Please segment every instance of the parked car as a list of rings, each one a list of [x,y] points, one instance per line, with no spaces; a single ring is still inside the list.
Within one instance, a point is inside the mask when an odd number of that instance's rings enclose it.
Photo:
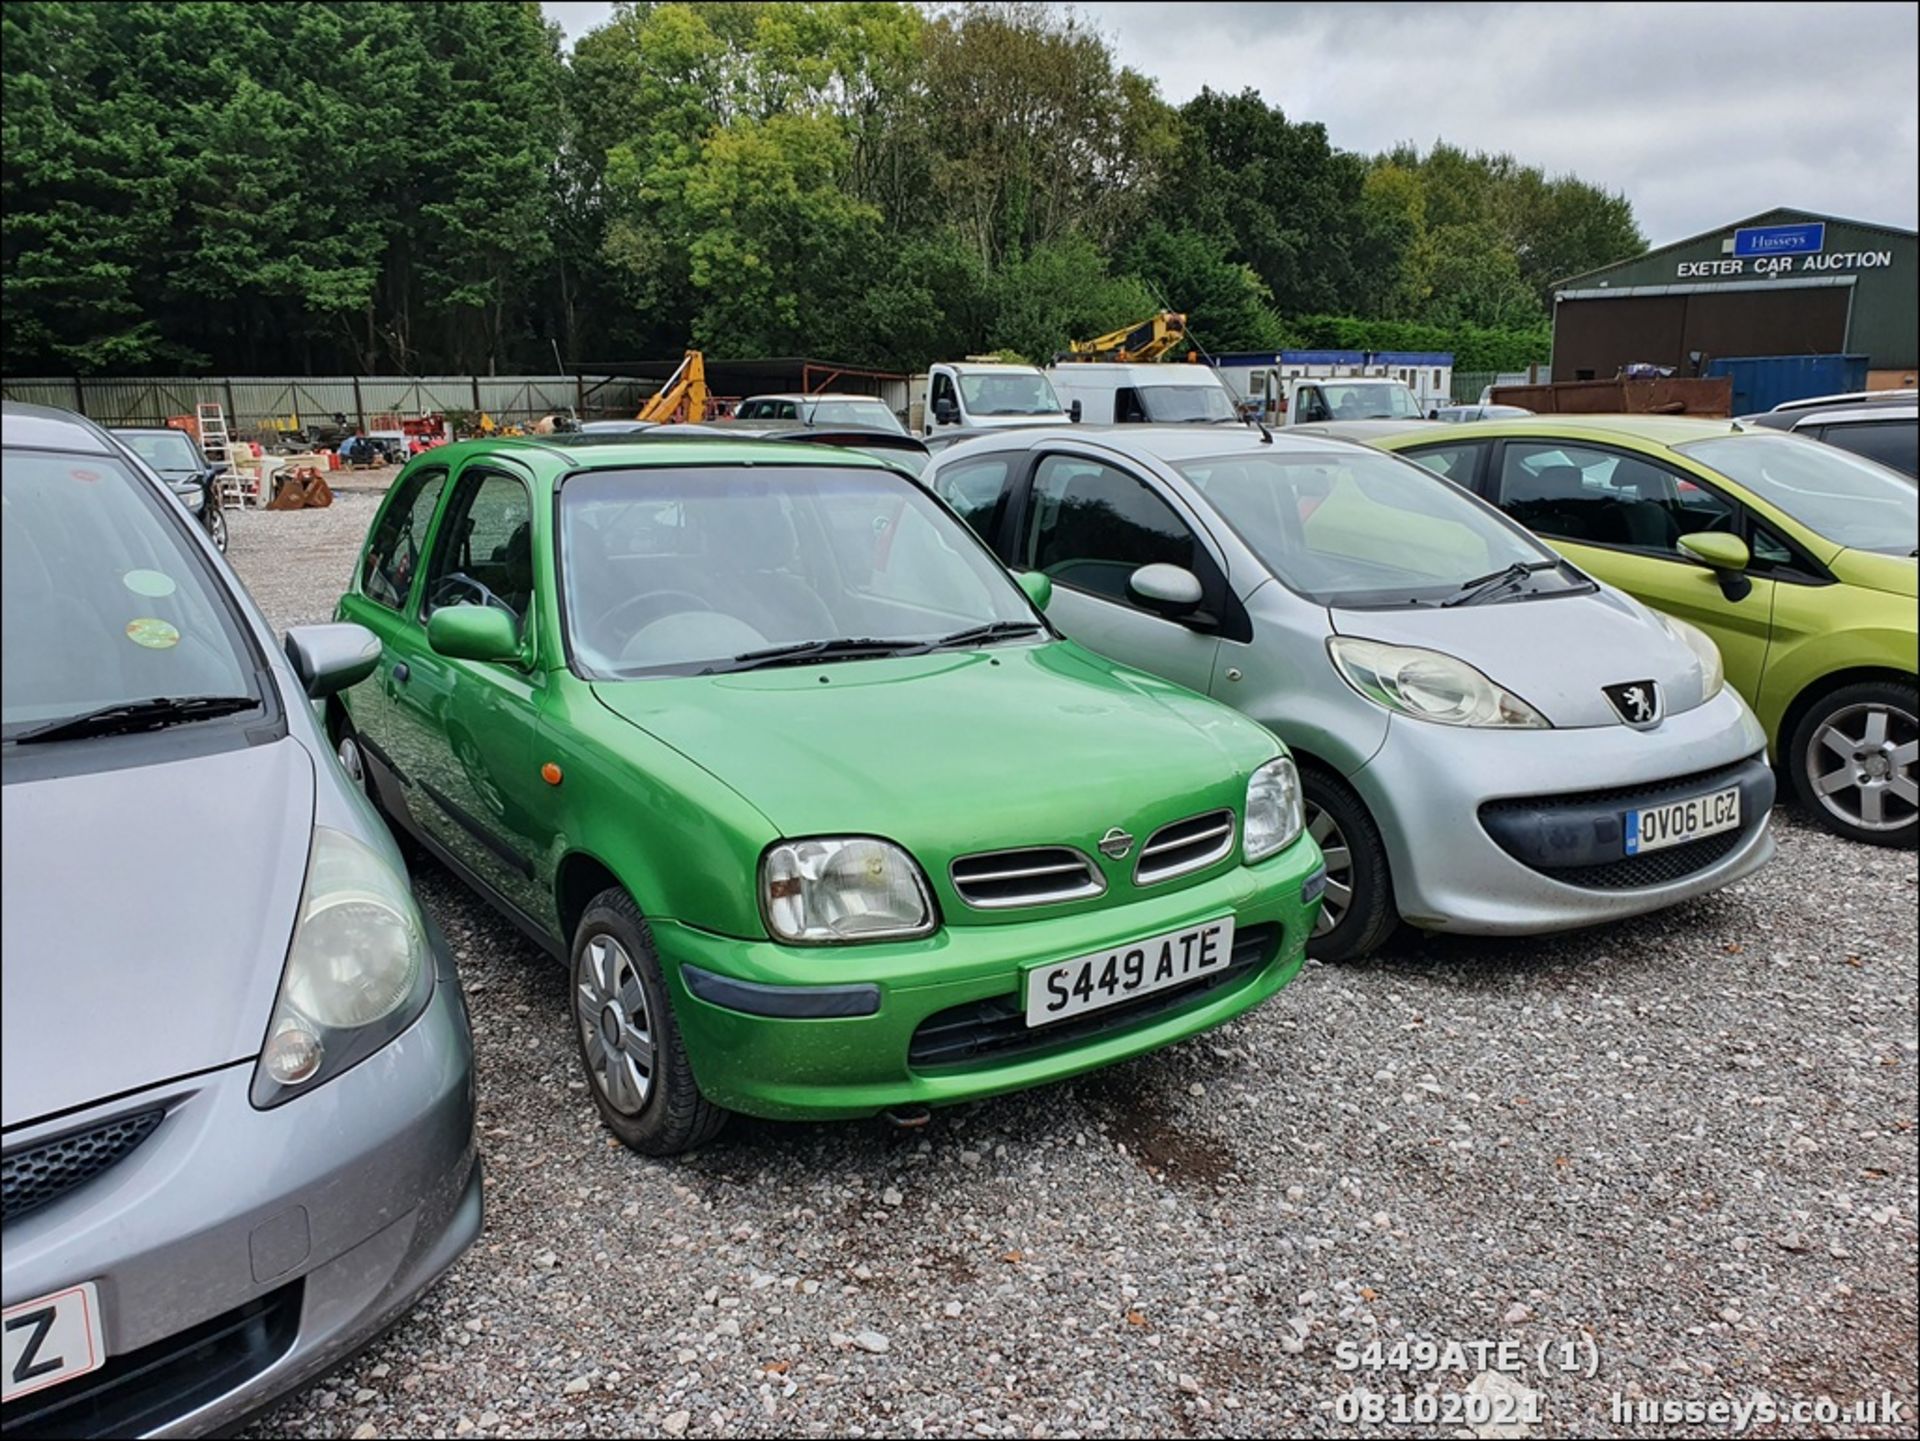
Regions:
[[[1842,408],[1853,409],[1870,409],[1888,406],[1912,406],[1920,401],[1920,391],[1911,388],[1873,391],[1857,391],[1802,398],[1782,403],[1765,412],[1739,417],[1743,424],[1754,423],[1771,428],[1792,429],[1801,418],[1814,411]]]
[[[1317,905],[1321,858],[1302,828],[1294,766],[1270,735],[1220,706],[1101,659],[1058,637],[1042,614],[1049,586],[1018,587],[979,542],[909,476],[872,455],[768,441],[648,436],[630,445],[501,442],[461,444],[408,466],[389,493],[339,613],[381,636],[379,676],[341,694],[330,717],[341,758],[392,818],[569,968],[576,1037],[593,1101],[614,1136],[645,1154],[676,1154],[714,1135],[729,1110],[795,1120],[899,1114],[1063,1078],[1168,1044],[1251,1009],[1297,973]]]
[[[1523,407],[1489,403],[1477,403],[1439,407],[1429,412],[1429,418],[1455,424],[1473,421],[1524,417],[1534,413]]]
[[[208,462],[192,435],[176,427],[115,427],[110,433],[129,451],[154,472],[206,529],[217,549],[224,553],[228,543],[228,528],[217,487],[217,477],[229,468],[227,464]]]
[[[1809,813],[1840,835],[1872,843],[1912,847],[1916,836],[1916,741],[1916,489],[1897,473],[1836,448],[1769,430],[1745,430],[1724,420],[1642,416],[1540,417],[1450,429],[1442,440],[1403,434],[1379,442],[1480,495],[1544,537],[1586,571],[1711,634],[1725,656],[1729,681],[1756,710],[1783,775]]]
[[[784,394],[752,397],[739,402],[732,423],[768,424],[784,428],[800,425],[831,427],[838,429],[865,428],[905,435],[905,428],[891,409],[879,397],[854,394]]]
[[[1847,405],[1794,412],[1790,432],[1828,443],[1878,463],[1912,478],[1920,477],[1920,408],[1910,401],[1903,405]]]
[[[603,419],[581,422],[576,433],[595,435],[634,435],[655,428],[655,423],[631,419]]]
[[[926,380],[923,432],[929,439],[954,430],[994,429],[1081,420],[1079,411],[1064,406],[1045,374],[1032,365],[979,361],[938,363],[929,368]]]
[[[1052,388],[1074,420],[1100,426],[1146,423],[1236,423],[1241,418],[1235,396],[1212,367],[1197,364],[1147,363],[1063,362],[1050,367],[1046,373]]]
[[[1503,934],[1545,932],[1650,911],[1714,890],[1759,868],[1774,852],[1767,819],[1775,788],[1754,716],[1721,682],[1719,655],[1703,635],[1593,581],[1490,508],[1370,449],[1304,433],[1144,426],[1098,434],[1059,429],[982,438],[937,453],[926,480],[1016,570],[1054,583],[1053,620],[1089,648],[1238,706],[1284,739],[1300,765],[1309,830],[1322,846],[1331,878],[1313,953],[1333,960],[1361,955],[1381,945],[1401,919],[1426,929]]]
[[[353,625],[295,627],[281,655],[266,622],[190,519],[92,423],[65,412],[7,403],[0,421],[4,479],[4,690],[0,764],[4,785],[4,1184],[5,1426],[8,1434],[121,1436],[222,1431],[372,1340],[460,1255],[481,1229],[481,1180],[474,1140],[471,1038],[458,979],[443,939],[415,902],[393,841],[335,763],[313,703],[368,673],[378,656],[373,638]]]

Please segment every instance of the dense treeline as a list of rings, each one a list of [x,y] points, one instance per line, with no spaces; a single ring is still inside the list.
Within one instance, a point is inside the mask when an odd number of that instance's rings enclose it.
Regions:
[[[717,355],[815,354],[897,368],[989,348],[1039,356],[1167,305],[1189,312],[1196,336],[1214,351],[1325,342],[1333,333],[1407,337],[1515,363],[1542,353],[1549,282],[1645,248],[1626,201],[1577,180],[1441,145],[1369,158],[1334,149],[1321,125],[1291,120],[1256,95],[1204,93],[1176,109],[1070,12],[1035,3],[919,9],[905,4],[626,4],[568,55],[535,4],[47,2],[16,0],[4,8],[4,360],[7,371],[482,372],[672,354],[692,342]]]

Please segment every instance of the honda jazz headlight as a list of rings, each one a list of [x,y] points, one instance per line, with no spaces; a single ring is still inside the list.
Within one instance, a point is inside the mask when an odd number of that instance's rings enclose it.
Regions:
[[[1341,675],[1358,693],[1392,710],[1426,721],[1469,727],[1550,728],[1550,722],[1526,702],[1501,687],[1466,662],[1442,652],[1336,636],[1327,643],[1331,659]]]
[[[1284,849],[1297,838],[1304,826],[1300,784],[1296,767],[1290,757],[1282,756],[1261,766],[1249,779],[1244,806],[1243,855],[1246,864],[1255,863]]]
[[[343,832],[316,826],[293,938],[265,1043],[252,1084],[252,1102],[262,1109],[282,1102],[346,1070],[389,1042],[416,1019],[432,993],[433,963],[425,926],[404,875],[367,844]]]
[[[1700,663],[1702,671],[1702,703],[1712,699],[1723,689],[1725,682],[1724,662],[1716,643],[1706,633],[1690,623],[1655,610],[1651,612],[1668,632],[1690,648]]]
[[[759,872],[762,909],[771,933],[779,940],[802,944],[826,944],[920,936],[934,930],[934,914],[929,892],[919,867],[904,849],[888,841],[866,837],[823,837],[778,842],[764,854]]]

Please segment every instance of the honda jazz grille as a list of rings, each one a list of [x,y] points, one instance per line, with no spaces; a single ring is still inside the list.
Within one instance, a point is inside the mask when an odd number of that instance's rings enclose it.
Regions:
[[[1232,849],[1235,833],[1234,812],[1222,810],[1171,823],[1154,832],[1142,849],[1135,871],[1135,884],[1144,886],[1161,882],[1202,869],[1224,858]]]
[[[0,1211],[8,1221],[52,1201],[111,1167],[146,1139],[163,1118],[164,1110],[155,1109],[115,1120],[8,1153],[0,1163],[4,1183],[0,1188]]]
[[[1074,848],[1062,846],[1041,846],[968,855],[952,861],[950,875],[954,889],[966,904],[983,910],[1053,904],[1099,896],[1105,889],[1104,877],[1087,856]]]

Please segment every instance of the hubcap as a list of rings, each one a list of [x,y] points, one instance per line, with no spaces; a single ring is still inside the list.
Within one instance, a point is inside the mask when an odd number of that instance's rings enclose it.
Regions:
[[[633,1115],[643,1109],[651,1093],[653,1052],[648,1006],[633,961],[616,938],[601,934],[590,941],[577,969],[576,1010],[589,1076],[605,1100],[622,1114]]]
[[[1308,831],[1321,848],[1328,875],[1327,885],[1313,934],[1322,937],[1337,927],[1350,909],[1353,899],[1353,862],[1347,839],[1328,812],[1308,800],[1303,808]]]
[[[1865,704],[1846,707],[1828,718],[1815,734],[1804,760],[1806,775],[1823,808],[1849,825],[1868,831],[1893,831],[1911,824],[1920,810],[1920,782],[1916,782],[1916,761],[1920,761],[1920,724],[1913,715],[1889,706]]]
[[[355,784],[364,787],[365,783],[364,765],[360,751],[355,740],[351,737],[343,737],[337,746],[337,757],[344,771]]]

